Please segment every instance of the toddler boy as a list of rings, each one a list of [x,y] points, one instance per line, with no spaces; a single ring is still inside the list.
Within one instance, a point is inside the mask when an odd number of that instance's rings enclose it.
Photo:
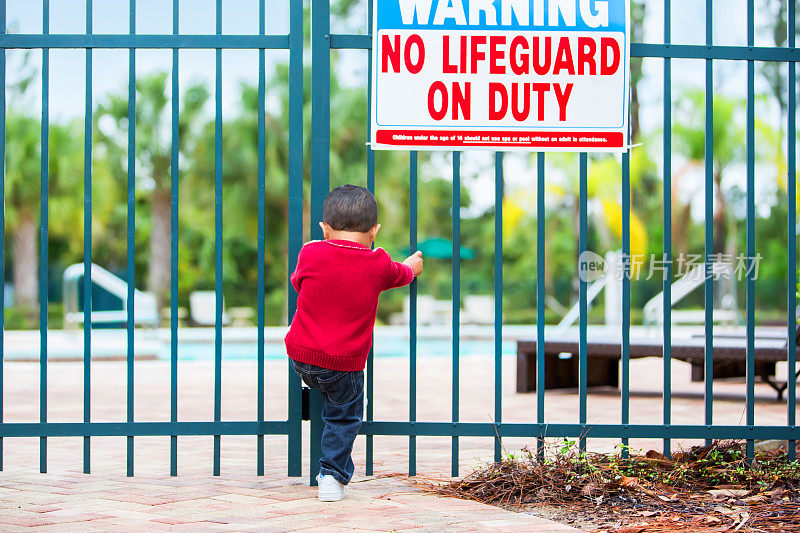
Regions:
[[[343,185],[331,191],[324,201],[322,229],[324,240],[307,242],[299,253],[296,270],[291,276],[291,283],[298,292],[297,309],[285,339],[287,353],[295,371],[309,387],[318,389],[322,398],[322,418],[324,425],[322,436],[318,497],[320,501],[338,501],[345,497],[344,487],[350,480],[354,471],[351,450],[362,423],[364,398],[364,369],[371,345],[379,294],[384,290],[409,284],[423,269],[422,253],[418,252],[401,262],[394,262],[382,248],[370,249],[381,226],[377,222],[377,202],[366,188],[352,185]]]

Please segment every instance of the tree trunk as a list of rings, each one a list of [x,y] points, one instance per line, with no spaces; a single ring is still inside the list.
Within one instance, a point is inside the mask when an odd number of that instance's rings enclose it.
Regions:
[[[728,236],[727,233],[727,206],[721,186],[721,172],[717,171],[714,176],[716,204],[713,215],[714,236],[713,251],[716,254],[720,254],[725,253]]]
[[[38,278],[39,264],[37,250],[37,226],[32,212],[22,210],[20,214],[19,226],[13,236],[13,278],[16,304],[34,311],[38,303]]]
[[[687,255],[689,242],[689,235],[688,235],[691,219],[691,203],[684,204],[680,199],[678,192],[680,191],[682,178],[692,167],[696,167],[701,164],[696,161],[690,160],[676,173],[672,175],[671,201],[672,205],[672,219],[671,223],[672,233],[672,249],[675,256]]]
[[[630,65],[630,77],[631,81],[630,102],[630,138],[629,142],[633,143],[639,139],[640,133],[640,119],[639,121],[640,107],[638,89],[638,84],[643,78],[643,58],[631,58]],[[633,42],[644,42],[644,24],[646,13],[646,2],[640,1],[633,1],[630,6],[631,24],[631,37]]]
[[[630,107],[630,136],[629,143],[633,144],[639,139],[640,133],[640,122],[639,118],[640,112],[640,107],[638,91],[638,82],[632,84],[631,90]],[[640,58],[638,70],[641,72],[641,60]]]
[[[691,204],[683,205],[676,203],[673,207],[672,236],[673,252],[673,256],[687,256],[689,245],[689,227],[691,219]]]
[[[576,194],[573,198],[573,222],[575,230],[576,245],[575,252],[575,263],[578,273],[580,273],[580,256],[581,252],[580,247],[580,194]],[[571,300],[579,298],[580,288],[580,276],[575,276],[572,280],[572,288],[573,294]],[[545,261],[545,267],[546,273],[549,269],[550,262],[546,259],[550,257],[547,253],[548,249],[547,244],[551,239],[545,239],[546,250]],[[552,271],[549,276],[551,283],[551,290],[553,289],[552,284]],[[536,231],[539,231],[538,226]]]
[[[148,290],[154,294],[157,300],[159,310],[165,307],[170,290],[171,244],[171,195],[170,190],[157,190],[153,192],[151,205],[152,211],[152,227],[150,243],[150,256],[148,276]]]

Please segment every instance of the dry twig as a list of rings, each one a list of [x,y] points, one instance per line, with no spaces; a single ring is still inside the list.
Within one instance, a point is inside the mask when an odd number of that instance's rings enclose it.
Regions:
[[[509,456],[502,462],[489,464],[460,479],[447,482],[427,480],[416,484],[437,494],[474,500],[485,503],[522,509],[536,505],[568,508],[573,516],[578,509],[602,527],[599,531],[624,533],[673,531],[689,531],[696,533],[731,531],[800,531],[800,463],[789,462],[784,451],[760,452],[750,464],[745,458],[743,445],[736,442],[716,442],[709,446],[698,446],[669,458],[654,450],[627,458],[619,454],[580,453],[569,441],[555,449],[552,445],[546,452],[544,460],[537,460],[536,455],[525,448],[522,457]]]

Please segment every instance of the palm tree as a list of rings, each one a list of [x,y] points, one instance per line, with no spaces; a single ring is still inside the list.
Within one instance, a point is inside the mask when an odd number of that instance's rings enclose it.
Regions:
[[[16,301],[18,305],[33,311],[39,299],[38,275],[39,269],[38,244],[40,201],[40,143],[41,123],[37,118],[15,113],[7,116],[6,163],[6,219],[7,229],[12,239],[12,267]],[[63,237],[73,249],[80,243],[81,234],[74,229],[81,227],[82,217],[81,187],[83,172],[83,159],[81,125],[80,121],[63,124],[51,124],[49,130],[49,234],[51,238]]]
[[[577,154],[563,153],[547,154],[548,171],[546,175],[548,218],[558,220],[547,223],[549,229],[553,224],[562,226],[575,237],[569,240],[546,239],[545,255],[549,258],[545,266],[546,285],[549,290],[554,290],[555,272],[578,268],[578,233],[580,212],[579,177],[579,160]],[[622,167],[620,161],[613,155],[598,155],[590,158],[587,179],[587,205],[588,215],[594,215],[594,228],[600,242],[596,243],[589,242],[589,249],[597,252],[618,247],[622,236],[622,206],[621,201]],[[630,254],[635,257],[644,257],[648,249],[648,235],[644,222],[635,209],[632,200],[630,214]],[[652,173],[652,163],[644,150],[633,150],[631,154],[630,179],[632,197]],[[573,292],[577,295],[579,278],[572,277]],[[568,259],[562,264],[557,264],[561,257]]]
[[[39,153],[40,122],[32,117],[16,114],[9,114],[6,118],[6,174],[5,179],[6,211],[6,226],[12,240],[12,273],[15,291],[15,300],[18,305],[33,310],[38,302],[38,255],[37,242],[40,188],[38,182],[40,176]]]
[[[745,133],[741,121],[741,112],[744,108],[743,100],[717,94],[714,98],[713,113],[713,173],[715,204],[713,217],[714,229],[714,253],[732,252],[726,247],[736,244],[729,234],[728,227],[734,226],[727,208],[727,202],[722,190],[722,179],[727,168],[741,160],[744,153]],[[688,228],[691,220],[688,202],[682,202],[677,194],[681,187],[681,179],[691,168],[703,168],[705,155],[705,109],[704,104],[705,94],[702,89],[688,89],[678,99],[675,109],[675,122],[673,126],[673,132],[676,138],[676,147],[687,159],[686,165],[673,176],[672,185],[672,197],[674,209],[673,226],[673,237],[677,253],[686,253],[688,248]]]
[[[31,116],[16,112],[9,112],[6,117],[6,173],[5,177],[6,213],[6,229],[12,239],[12,274],[17,304],[33,310],[38,302],[38,256],[36,239],[39,197],[39,146],[40,122]],[[19,79],[8,87],[8,109],[30,109],[28,89],[38,74],[35,68],[30,66],[30,50],[22,55],[18,67],[11,70],[19,73]]]
[[[149,195],[151,210],[148,273],[147,288],[158,297],[159,306],[163,306],[169,292],[170,283],[171,189],[171,153],[168,98],[166,88],[167,72],[160,72],[136,79],[136,147],[137,189]],[[126,137],[128,130],[128,94],[111,94],[100,104],[95,114],[97,129],[97,143],[103,147],[111,158],[116,159],[117,171],[126,168]],[[202,82],[188,86],[182,97],[179,124],[179,151],[182,156],[191,150],[195,141],[195,125],[210,94]],[[106,117],[111,119],[112,128],[103,128]]]

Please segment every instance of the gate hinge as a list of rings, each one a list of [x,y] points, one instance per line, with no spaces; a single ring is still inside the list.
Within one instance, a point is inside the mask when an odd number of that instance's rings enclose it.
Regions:
[[[301,420],[310,420],[310,388],[304,386],[301,390]]]

